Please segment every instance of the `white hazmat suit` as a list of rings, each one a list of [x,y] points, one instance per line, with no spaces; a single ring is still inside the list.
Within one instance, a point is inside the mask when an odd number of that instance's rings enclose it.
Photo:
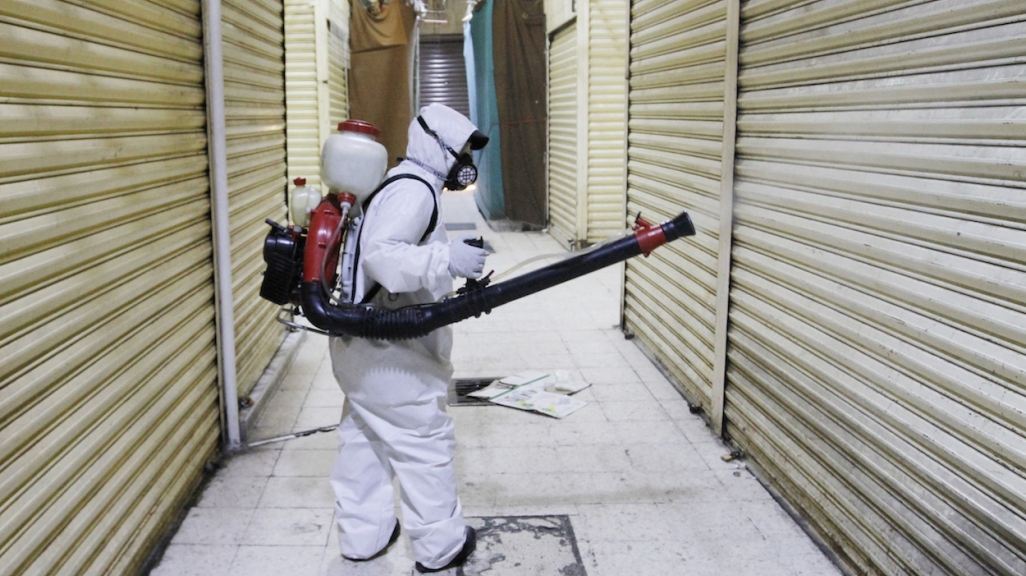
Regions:
[[[330,476],[335,496],[341,555],[351,559],[368,559],[387,546],[396,524],[392,478],[397,476],[401,491],[402,526],[411,539],[415,561],[430,569],[444,566],[460,553],[466,538],[453,463],[455,441],[453,420],[444,409],[451,372],[452,329],[447,326],[415,340],[388,341],[334,336],[330,343],[334,374],[347,399],[339,428],[340,452]],[[373,199],[365,215],[360,238],[361,255],[355,277],[357,302],[375,282],[382,287],[370,302],[378,306],[392,308],[435,302],[453,290],[449,241],[442,223],[440,197],[443,181],[456,159],[415,121],[410,125],[407,158],[387,175],[411,174],[427,180],[432,189],[416,179],[400,179],[385,187]],[[446,145],[460,152],[476,128],[466,117],[442,105],[432,105],[421,109],[421,116]],[[439,213],[435,229],[421,242],[437,206]]]

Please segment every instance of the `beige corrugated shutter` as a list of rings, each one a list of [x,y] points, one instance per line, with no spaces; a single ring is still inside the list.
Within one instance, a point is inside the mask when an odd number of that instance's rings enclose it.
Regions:
[[[578,124],[578,83],[576,23],[572,23],[552,37],[549,49],[549,139],[548,162],[549,212],[550,224],[558,235],[571,241],[577,236]]]
[[[418,74],[418,105],[422,107],[434,103],[444,104],[468,117],[470,116],[466,69],[463,54],[464,40],[462,35],[427,35],[421,34],[419,43]]]
[[[0,572],[44,574],[131,574],[137,571],[201,477],[202,466],[218,445],[218,400],[210,214],[199,2],[185,0],[63,3],[50,0],[4,0],[0,8],[0,316]]]
[[[234,312],[238,392],[240,397],[249,394],[283,339],[286,330],[275,319],[279,307],[258,296],[265,264],[262,257],[263,239],[267,232],[266,217],[282,223],[285,219],[286,170],[285,163],[285,141],[283,11],[281,0],[224,0],[222,5],[224,46],[225,94]]]
[[[628,2],[621,0],[591,0],[588,7],[588,129],[587,150],[587,195],[588,199],[586,241],[591,243],[599,241],[625,228],[625,161],[627,94],[627,32]]]
[[[726,1],[694,0],[682,3],[659,0],[638,1],[632,6],[629,111],[628,176],[628,213],[658,223],[688,209],[698,232],[694,238],[666,246],[645,259],[628,260],[625,287],[625,327],[634,333],[685,389],[690,400],[707,407],[711,404],[719,231],[725,61]]]
[[[319,98],[316,46],[315,2],[310,0],[284,0],[285,20],[285,58],[288,180],[290,184],[296,177],[305,177],[309,185],[320,189],[319,167],[321,139],[318,102]]]
[[[726,414],[729,434],[753,457],[854,574],[1026,575],[1026,152],[1026,5],[1020,0],[906,2],[853,0],[802,4],[792,9],[783,1],[747,2],[742,14],[737,180]]]
[[[332,0],[329,9],[329,83],[330,87],[329,118],[329,123],[335,126],[349,117],[348,82],[348,70],[350,66],[349,47],[349,3],[341,0]]]

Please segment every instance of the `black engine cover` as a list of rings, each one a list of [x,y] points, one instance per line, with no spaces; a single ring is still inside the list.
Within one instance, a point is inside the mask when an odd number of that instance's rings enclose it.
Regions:
[[[260,291],[261,297],[279,305],[290,303],[298,304],[300,299],[299,290],[303,268],[305,237],[268,219],[267,222],[272,228],[265,238],[263,253],[263,257],[267,265]]]

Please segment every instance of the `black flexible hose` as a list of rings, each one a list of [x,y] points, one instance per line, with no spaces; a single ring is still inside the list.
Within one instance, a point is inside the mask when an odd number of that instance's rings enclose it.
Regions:
[[[313,325],[332,334],[376,339],[397,340],[422,337],[439,328],[484,313],[488,313],[494,308],[641,254],[644,250],[636,235],[631,235],[592,251],[568,258],[543,268],[433,304],[409,306],[392,310],[355,305],[335,306],[328,302],[317,282],[304,282],[301,287],[302,307],[305,315]],[[687,213],[683,213],[659,226],[667,242],[695,234],[695,229]]]

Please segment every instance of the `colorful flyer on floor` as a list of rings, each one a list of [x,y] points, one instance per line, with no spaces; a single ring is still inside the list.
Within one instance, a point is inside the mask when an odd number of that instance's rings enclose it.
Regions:
[[[588,404],[584,401],[575,399],[565,395],[547,392],[542,389],[531,387],[526,385],[491,399],[490,402],[501,405],[523,410],[534,411],[561,419]]]
[[[587,402],[562,394],[539,391],[532,399],[532,403],[534,411],[561,419],[587,405]]]

